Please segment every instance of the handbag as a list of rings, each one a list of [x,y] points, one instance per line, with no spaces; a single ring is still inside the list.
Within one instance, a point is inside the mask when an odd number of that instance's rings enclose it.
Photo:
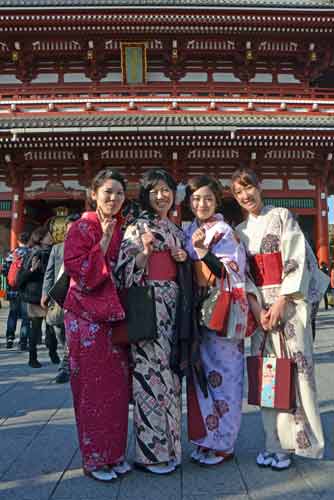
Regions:
[[[262,407],[284,410],[291,410],[296,408],[296,392],[295,385],[296,363],[291,359],[287,358],[284,346],[284,336],[282,331],[278,332],[280,337],[281,359],[274,356],[263,356],[267,335],[262,344],[260,355],[247,357],[248,387],[248,403]]]
[[[65,271],[63,265],[59,272],[56,280],[54,284],[49,291],[48,294],[49,297],[62,308],[64,304],[68,291],[70,282],[70,277]]]
[[[130,344],[129,339],[127,323],[126,319],[113,323],[112,328],[112,343],[115,345],[127,346]]]
[[[64,324],[64,313],[63,308],[56,303],[57,302],[52,302],[48,307],[47,313],[46,316],[46,323],[51,326],[60,326]]]
[[[125,320],[114,323],[113,327],[112,340],[115,345],[127,345],[131,343],[136,343],[145,340],[153,340],[158,337],[154,288],[153,286],[132,286],[121,293],[121,302],[125,311]]]
[[[328,302],[328,304],[332,307],[334,307],[334,296],[332,288],[327,294]]]
[[[228,273],[226,273],[226,278],[228,286],[228,290],[224,290],[224,279],[221,280],[221,286],[209,288],[207,296],[204,299],[201,304],[200,313],[200,324],[208,328],[208,329],[216,331],[220,336],[227,336],[227,329],[232,297],[230,286],[230,279]]]

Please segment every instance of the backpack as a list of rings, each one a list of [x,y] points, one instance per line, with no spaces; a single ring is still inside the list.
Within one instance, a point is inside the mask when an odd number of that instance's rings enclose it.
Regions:
[[[13,260],[9,268],[9,270],[7,276],[7,281],[9,286],[13,289],[17,289],[18,285],[17,280],[19,272],[22,267],[24,256],[16,252],[14,252],[13,256]]]

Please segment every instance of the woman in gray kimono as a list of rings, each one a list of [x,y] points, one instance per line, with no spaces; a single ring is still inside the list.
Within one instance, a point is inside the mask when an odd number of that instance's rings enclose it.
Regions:
[[[175,326],[176,308],[179,290],[176,280],[176,262],[186,261],[187,255],[182,248],[183,233],[168,217],[175,201],[176,183],[168,173],[160,168],[146,172],[141,182],[139,197],[143,210],[137,219],[127,227],[121,246],[117,268],[117,273],[124,287],[128,288],[134,285],[153,285],[156,304],[158,339],[142,341],[132,345],[132,352],[134,365],[133,380],[134,415],[136,447],[136,458],[135,465],[142,470],[158,474],[166,474],[174,471],[181,458],[181,445],[180,441],[181,421],[180,384],[178,376],[171,371],[170,364],[171,344]]]

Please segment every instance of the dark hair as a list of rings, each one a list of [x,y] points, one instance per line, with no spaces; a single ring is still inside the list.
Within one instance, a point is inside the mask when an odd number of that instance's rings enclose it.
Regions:
[[[25,245],[28,244],[30,238],[30,234],[27,232],[23,232],[18,235],[18,241],[21,243]]]
[[[91,185],[89,191],[89,198],[88,203],[92,210],[96,210],[96,203],[91,197],[92,192],[96,193],[99,188],[108,180],[114,180],[119,182],[122,186],[125,192],[126,190],[126,184],[124,179],[122,175],[116,170],[109,167],[107,167],[97,173],[91,182]]]
[[[237,182],[243,187],[251,185],[257,188],[261,187],[260,186],[260,182],[255,172],[252,170],[248,168],[242,168],[237,170],[232,174],[231,183],[231,190],[233,194],[234,192],[234,183]]]
[[[77,213],[72,213],[74,214],[69,214],[65,219],[65,224],[67,225],[80,219],[81,215]]]
[[[197,177],[192,177],[188,182],[186,188],[186,193],[185,202],[190,208],[190,199],[193,193],[199,189],[203,187],[208,187],[213,193],[215,197],[216,201],[217,208],[218,210],[221,206],[223,198],[223,190],[221,185],[219,181],[212,177],[205,175]]]
[[[125,192],[126,188],[126,184],[124,179],[122,175],[116,170],[109,167],[106,167],[106,168],[98,172],[93,179],[91,183],[91,187],[90,188],[92,192],[96,192],[107,180],[115,180],[119,182],[122,186]]]
[[[152,169],[144,173],[140,183],[139,198],[140,203],[142,209],[151,212],[153,212],[150,202],[150,191],[161,181],[165,182],[170,189],[172,190],[173,194],[173,203],[171,211],[174,207],[177,184],[170,174],[166,170],[162,169]]]
[[[46,226],[38,226],[31,234],[29,241],[29,246],[32,247],[36,245],[40,245],[44,237],[49,233],[51,234],[49,228]]]

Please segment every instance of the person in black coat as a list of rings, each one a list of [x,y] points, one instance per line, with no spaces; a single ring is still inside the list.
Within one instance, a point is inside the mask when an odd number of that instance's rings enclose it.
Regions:
[[[52,237],[47,226],[40,226],[33,231],[29,242],[30,250],[24,259],[23,264],[18,276],[18,281],[19,289],[22,300],[28,304],[28,315],[31,321],[31,327],[29,333],[29,365],[34,368],[38,368],[42,366],[37,359],[37,345],[42,335],[42,323],[47,311],[40,306],[42,294],[43,281],[52,245]],[[46,344],[48,348],[51,361],[56,364],[59,364],[60,360],[57,353],[57,340],[52,326],[46,325]]]

